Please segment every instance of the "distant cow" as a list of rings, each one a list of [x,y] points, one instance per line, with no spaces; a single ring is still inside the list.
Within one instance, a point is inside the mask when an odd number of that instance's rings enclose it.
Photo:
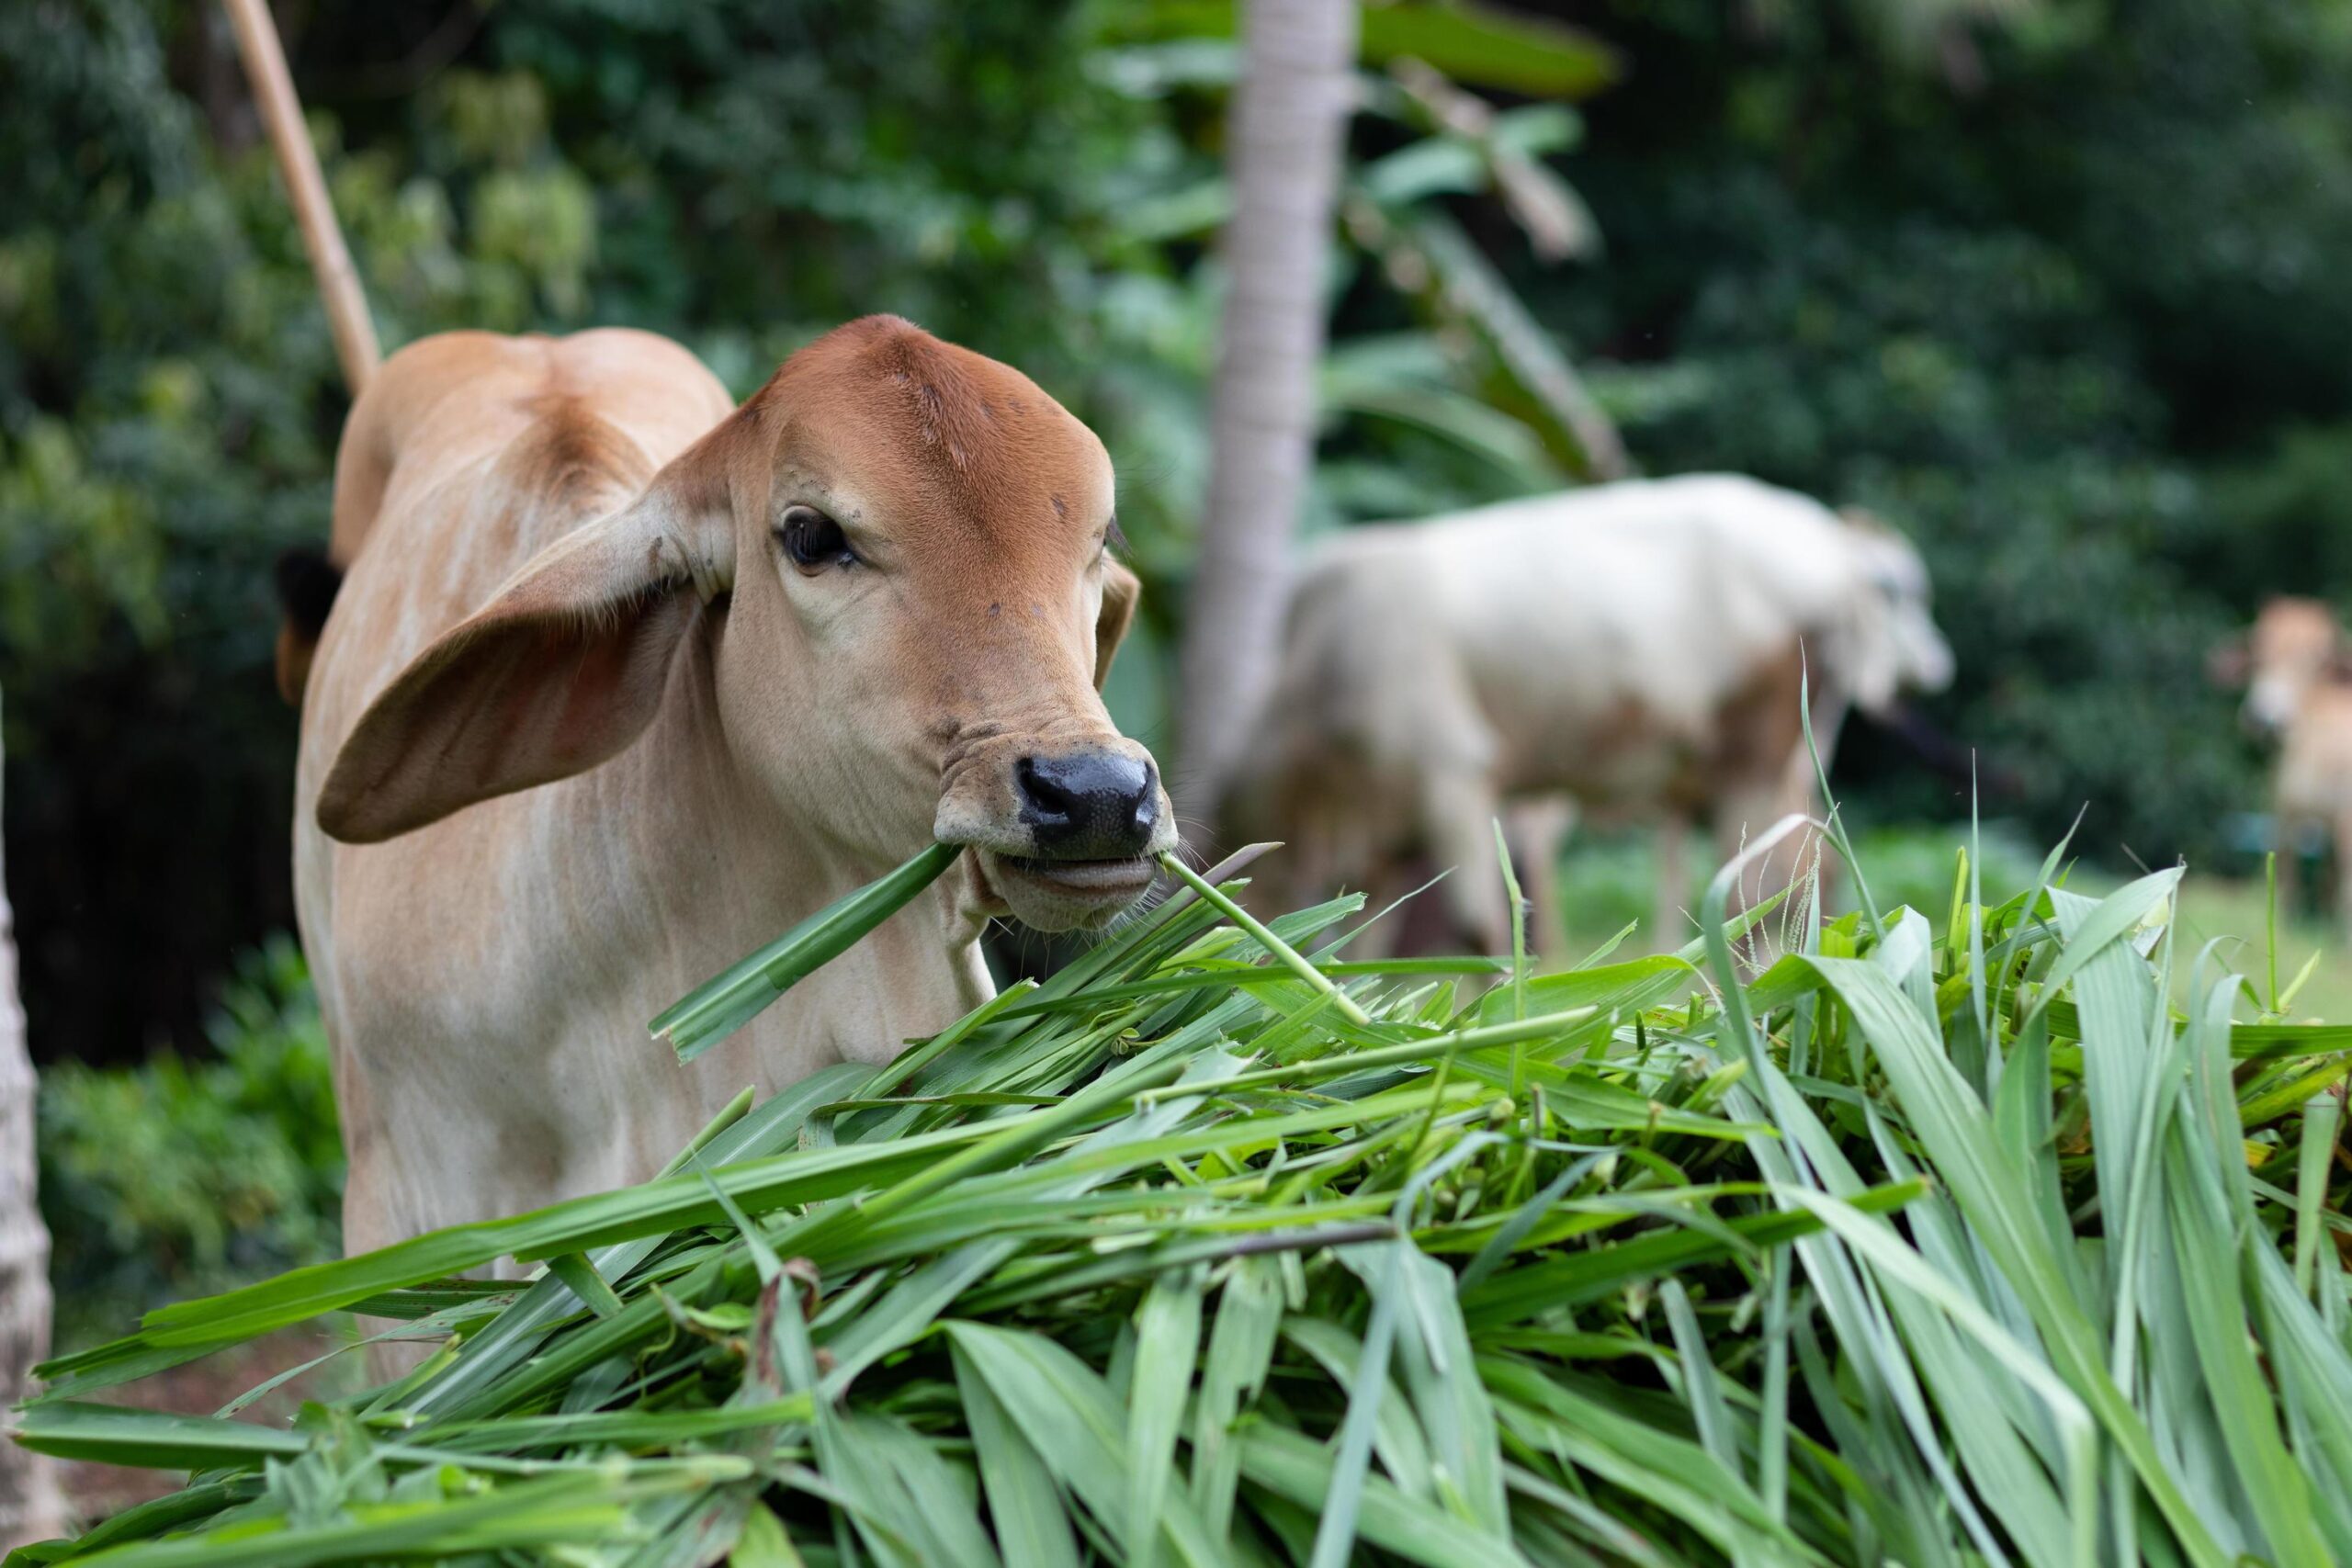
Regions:
[[[2279,596],[2266,604],[2248,634],[2216,651],[2213,672],[2222,682],[2247,687],[2240,716],[2247,728],[2278,743],[2272,781],[2273,826],[2282,886],[2290,908],[2296,903],[2297,839],[2310,827],[2324,829],[2335,849],[2335,900],[2345,931],[2352,933],[2352,650],[2334,613],[2318,600]]]
[[[1174,830],[1151,757],[1113,728],[1096,690],[1136,605],[1136,580],[1111,558],[1113,469],[1097,438],[1023,375],[888,317],[844,326],[797,353],[740,409],[686,350],[645,333],[606,330],[558,340],[461,333],[423,340],[388,361],[355,404],[338,456],[332,559],[348,569],[312,655],[301,626],[286,642],[288,682],[305,690],[295,850],[300,921],[334,1051],[350,1163],[345,1241],[356,1249],[649,1177],[743,1086],[772,1092],[840,1059],[879,1062],[989,996],[977,940],[989,919],[1010,914],[1044,930],[1102,926],[1140,897]],[[645,1029],[666,1004],[802,918],[937,839],[972,850],[925,896],[727,1043],[684,1067]]]
[[[1267,863],[1281,886],[1261,889],[1272,904],[1344,885],[1388,894],[1417,853],[1456,869],[1441,892],[1456,937],[1490,953],[1508,939],[1490,823],[1508,805],[1532,831],[1521,863],[1540,915],[1550,916],[1552,852],[1575,805],[1596,816],[1713,823],[1722,850],[1812,798],[1800,725],[1800,683],[1809,671],[1815,734],[1826,751],[1849,706],[1882,712],[1905,689],[1939,689],[1950,681],[1952,656],[1928,613],[1928,579],[1914,548],[1881,525],[1743,477],[1700,476],[1600,486],[1419,523],[1351,528],[1319,541],[1303,566],[1287,620],[1282,667],[1250,763],[1225,804],[1227,837],[1286,839],[1292,849]],[[1662,853],[1661,915],[1673,908],[1672,856]]]

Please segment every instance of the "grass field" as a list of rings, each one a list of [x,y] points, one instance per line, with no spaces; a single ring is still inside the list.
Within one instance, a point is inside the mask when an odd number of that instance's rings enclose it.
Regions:
[[[2281,923],[2278,976],[2282,989],[2290,985],[2308,961],[2317,959],[2289,1011],[2299,1021],[2352,1021],[2352,944],[2328,926],[2307,918]],[[2261,882],[2193,876],[2184,879],[2179,917],[2183,934],[2200,942],[2222,938],[2242,939],[2250,944],[2243,954],[2233,954],[2232,962],[2259,976],[2266,919],[2266,893]]]
[[[1572,955],[1581,956],[1634,919],[1641,922],[1633,951],[1679,944],[1698,934],[1691,919],[1662,943],[1651,937],[1653,852],[1647,833],[1624,832],[1585,836],[1569,845],[1560,872],[1564,908]],[[1875,897],[1883,906],[1907,904],[1940,924],[1950,906],[1956,847],[1967,840],[1963,824],[1884,829],[1858,834],[1857,846]],[[2178,931],[2190,953],[2209,941],[2222,941],[2224,961],[2267,985],[2267,902],[2262,880],[2199,874],[2193,866],[2180,886]],[[2284,991],[2309,963],[2313,964],[2290,1011],[2298,1021],[2352,1021],[2352,942],[2307,913],[2280,923],[2278,982]],[[2041,855],[2012,829],[1989,825],[1984,832],[1984,889],[1989,901],[2011,896],[2031,886]],[[2066,882],[2075,891],[2101,897],[2128,879],[2103,868],[2075,866]],[[1686,911],[1699,908],[1709,852],[1694,840],[1685,858],[1695,868]],[[1851,900],[1833,893],[1833,908]]]

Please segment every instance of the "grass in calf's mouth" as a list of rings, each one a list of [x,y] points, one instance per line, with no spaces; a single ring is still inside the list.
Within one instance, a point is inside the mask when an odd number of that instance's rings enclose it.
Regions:
[[[1231,902],[1237,884],[1170,865],[1178,893],[1041,985],[1023,981],[882,1069],[841,1064],[757,1106],[742,1099],[654,1181],[413,1241],[151,1314],[136,1335],[46,1365],[16,1438],[42,1451],[190,1472],[185,1489],[11,1562],[288,1564],[481,1556],[579,1563],[1429,1563],[2320,1562],[2352,1560],[2352,1303],[2343,1262],[2338,1112],[2352,1028],[2284,1023],[2207,952],[2176,951],[2173,871],[2093,900],[2067,891],[2053,852],[2034,886],[1988,904],[1964,852],[1943,929],[1906,908],[1823,920],[1799,899],[1775,912],[1787,955],[1752,977],[1735,963],[1736,920],[1681,952],[1533,975],[1523,957],[1348,961],[1362,901],[1345,897],[1261,924]],[[341,1308],[440,1347],[413,1374],[274,1427],[119,1408],[90,1397],[178,1362]],[[708,1045],[928,886],[956,853],[937,848],[791,932],[654,1021],[683,1058]],[[505,1256],[549,1266],[524,1282],[454,1278]]]

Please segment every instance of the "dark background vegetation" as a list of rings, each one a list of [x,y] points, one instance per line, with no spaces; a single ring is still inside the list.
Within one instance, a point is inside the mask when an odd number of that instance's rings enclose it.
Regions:
[[[1600,0],[1555,8],[1592,41],[1593,72],[1530,138],[1590,209],[1599,246],[1544,265],[1490,189],[1422,181],[1415,209],[1459,222],[1590,379],[1646,472],[1734,468],[1883,513],[1925,547],[1962,675],[1926,716],[1985,761],[1988,807],[2046,842],[2089,806],[2080,846],[2098,861],[2244,865],[2232,818],[2259,805],[2259,764],[2201,674],[2207,649],[2274,590],[2336,594],[2352,567],[2352,6],[2278,0],[2044,0],[1984,22],[1946,0]],[[1205,454],[1201,400],[1214,335],[1223,70],[1217,6],[874,0],[658,5],[648,0],[281,6],[292,63],[387,346],[452,325],[544,330],[626,321],[682,337],[742,393],[800,342],[852,315],[888,309],[1024,367],[1104,432],[1123,468],[1122,516],[1155,595],[1116,697],[1132,728],[1164,740],[1165,669]],[[120,1064],[175,1045],[206,1078],[157,1117],[265,1100],[298,1129],[317,1121],[283,1055],[305,1032],[299,970],[250,956],[219,1008],[233,954],[291,925],[287,846],[294,720],[271,690],[269,562],[285,545],[322,537],[344,395],[310,276],[216,7],[162,0],[29,0],[0,8],[0,690],[6,691],[7,848],[35,1056]],[[1566,480],[1453,327],[1354,249],[1334,280],[1333,410],[1309,522],[1414,514]],[[1966,784],[1885,736],[1858,730],[1840,765],[1851,805],[1876,820],[1964,815]],[[1353,149],[1362,180],[1419,132],[1368,113]],[[207,1042],[257,1032],[279,1043],[239,1064]],[[1501,67],[1470,82],[1500,107],[1518,104]]]

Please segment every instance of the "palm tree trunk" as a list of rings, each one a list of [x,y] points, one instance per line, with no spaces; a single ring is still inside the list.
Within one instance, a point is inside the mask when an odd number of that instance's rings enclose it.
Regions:
[[[1212,465],[1182,650],[1181,725],[1184,807],[1197,818],[1214,811],[1255,723],[1275,666],[1287,580],[1287,552],[1314,449],[1317,367],[1324,339],[1326,276],[1345,130],[1352,105],[1357,17],[1353,0],[1250,0],[1244,8],[1244,66],[1234,97],[1229,158],[1235,206],[1222,243],[1228,282],[1211,406]]]
[[[36,1201],[34,1077],[26,1044],[25,1020],[18,999],[12,916],[0,870],[0,1408],[30,1393],[29,1369],[48,1354],[51,1303],[47,1274],[50,1243]],[[63,1507],[51,1461],[0,1439],[0,1551],[64,1533]]]

